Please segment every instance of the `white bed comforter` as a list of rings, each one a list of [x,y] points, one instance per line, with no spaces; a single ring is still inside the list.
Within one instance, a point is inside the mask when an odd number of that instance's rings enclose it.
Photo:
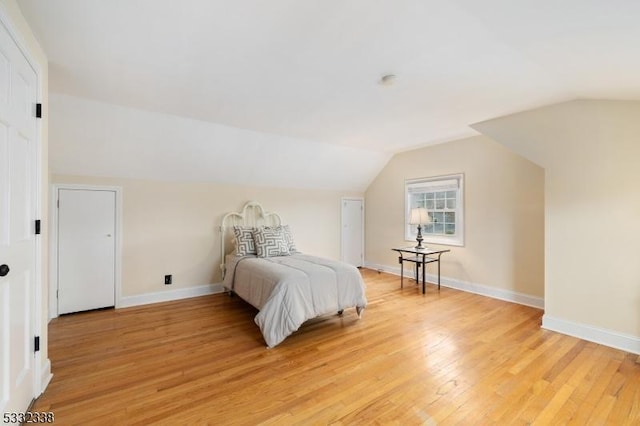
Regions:
[[[259,327],[269,348],[276,346],[308,320],[323,315],[336,312],[350,307],[365,308],[367,303],[364,284],[358,269],[353,266],[340,262],[302,254],[296,254],[289,256],[259,258],[251,256],[239,257],[227,256],[224,286],[232,291],[259,310],[254,320]]]

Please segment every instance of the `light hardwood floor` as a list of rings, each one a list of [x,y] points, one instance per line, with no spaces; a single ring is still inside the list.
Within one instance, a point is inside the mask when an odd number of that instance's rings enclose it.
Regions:
[[[445,288],[429,286],[424,296],[412,283],[400,291],[398,277],[363,269],[369,305],[360,321],[351,308],[342,315],[312,320],[274,349],[267,349],[253,320],[256,311],[240,300],[222,294],[127,309],[90,312],[56,318],[49,326],[49,351],[54,377],[46,392],[35,402],[32,411],[54,411],[57,425],[194,424],[383,424],[470,425],[513,424],[640,425],[640,367],[638,356],[541,329],[541,310]]]

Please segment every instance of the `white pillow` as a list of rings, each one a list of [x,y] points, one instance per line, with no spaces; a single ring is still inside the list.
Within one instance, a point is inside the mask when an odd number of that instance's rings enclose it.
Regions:
[[[298,251],[295,244],[291,230],[289,225],[282,225],[281,227],[288,245],[288,248],[290,253],[294,253],[298,252]]]

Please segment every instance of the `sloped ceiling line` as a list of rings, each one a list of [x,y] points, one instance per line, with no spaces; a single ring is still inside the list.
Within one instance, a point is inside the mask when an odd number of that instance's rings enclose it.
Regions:
[[[172,0],[21,0],[17,2],[50,60],[49,85],[52,92],[70,97],[57,106],[70,107],[70,98],[83,99],[167,116],[210,124],[207,130],[244,129],[243,149],[257,151],[272,143],[272,151],[302,147],[309,152],[290,155],[291,174],[302,158],[331,158],[335,164],[350,164],[354,169],[338,178],[353,178],[358,182],[348,187],[361,188],[371,179],[371,167],[359,165],[370,160],[376,168],[392,153],[477,134],[468,124],[575,99],[640,99],[640,27],[636,22],[640,12],[640,2],[625,0],[520,0],[516,2],[501,0],[378,0],[270,0],[186,0],[178,3]],[[327,164],[317,160],[308,166],[309,181],[300,183],[317,187],[340,185],[329,167],[316,174],[314,167]],[[193,176],[211,177],[208,164],[192,163]],[[65,149],[55,160],[67,165],[80,155]],[[283,167],[278,157],[259,166],[266,173],[272,173],[268,167]],[[380,85],[380,78],[388,72],[398,76],[392,85]],[[233,161],[212,150],[210,142],[197,160],[210,154]],[[131,166],[122,172],[151,172],[149,166]],[[172,165],[170,158],[158,160]],[[115,117],[123,111],[110,111]]]

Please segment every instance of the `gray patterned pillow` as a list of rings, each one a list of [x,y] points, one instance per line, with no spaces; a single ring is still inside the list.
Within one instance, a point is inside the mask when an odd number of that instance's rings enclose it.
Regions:
[[[253,255],[257,254],[254,242],[253,235],[254,227],[234,226],[233,229],[235,237],[236,253],[237,256]]]
[[[282,228],[272,228],[262,227],[254,230],[253,235],[256,250],[258,257],[286,256],[290,254],[287,241]]]
[[[290,254],[298,253],[293,237],[291,230],[289,225],[278,225],[274,227],[264,227],[268,229],[273,229],[282,232],[284,236],[287,243]]]

